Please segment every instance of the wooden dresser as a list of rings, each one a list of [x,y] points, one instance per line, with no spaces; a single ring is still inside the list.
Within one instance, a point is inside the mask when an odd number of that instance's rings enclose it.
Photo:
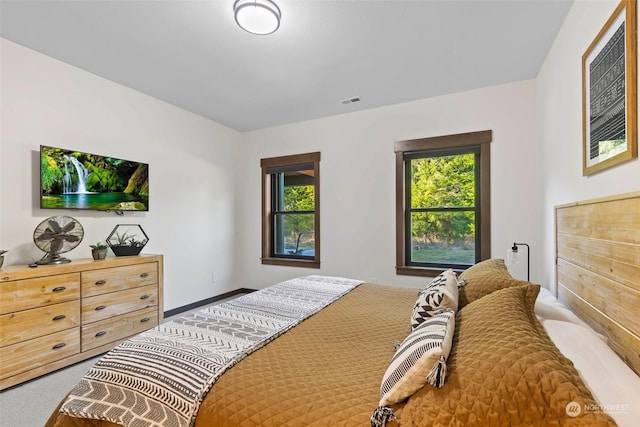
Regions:
[[[127,338],[163,322],[163,255],[140,255],[138,256],[112,257],[97,261],[90,259],[74,260],[67,264],[30,268],[26,266],[6,266],[0,270],[0,390],[105,352]]]

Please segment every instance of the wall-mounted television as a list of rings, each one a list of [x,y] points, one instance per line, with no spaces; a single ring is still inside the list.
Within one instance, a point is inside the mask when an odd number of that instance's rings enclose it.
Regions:
[[[40,208],[47,209],[100,210],[105,211],[149,211],[149,165],[145,163],[61,148],[45,146],[40,146]]]

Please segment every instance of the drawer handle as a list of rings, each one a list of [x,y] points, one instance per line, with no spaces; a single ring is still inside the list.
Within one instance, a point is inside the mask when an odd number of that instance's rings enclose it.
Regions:
[[[95,334],[95,336],[96,338],[101,337],[107,334],[107,332],[105,331],[101,331]]]
[[[51,348],[54,350],[60,349],[66,346],[66,344],[64,343],[59,343],[55,345]]]
[[[145,323],[151,320],[150,319],[149,317],[145,317],[140,320],[141,323]]]
[[[103,305],[101,305],[94,308],[96,309],[94,310],[98,311],[106,309],[107,306]]]
[[[56,292],[60,292],[66,290],[66,287],[64,286],[58,286],[60,287],[56,287],[51,291]]]
[[[140,274],[140,277],[145,278],[149,276],[149,273],[147,272],[143,272],[145,273]]]
[[[51,320],[56,321],[62,320],[66,318],[66,315],[61,314],[56,316]]]
[[[100,285],[104,285],[106,282],[106,280],[99,280],[95,282],[95,285],[100,286]]]
[[[142,300],[148,299],[151,296],[147,294],[143,295],[139,298]]]

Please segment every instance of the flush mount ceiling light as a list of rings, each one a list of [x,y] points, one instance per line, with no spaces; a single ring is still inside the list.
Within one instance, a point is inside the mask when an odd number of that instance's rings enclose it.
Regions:
[[[272,0],[237,0],[234,4],[234,14],[236,23],[243,29],[250,33],[260,35],[265,35],[273,33],[279,28],[280,24],[281,12],[277,5]]]

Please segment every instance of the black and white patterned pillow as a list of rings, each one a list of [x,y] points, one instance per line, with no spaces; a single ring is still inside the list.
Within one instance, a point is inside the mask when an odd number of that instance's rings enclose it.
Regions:
[[[440,388],[444,384],[446,373],[446,360],[450,352],[455,328],[455,312],[449,308],[444,308],[414,329],[403,341],[394,355],[383,377],[380,392],[380,398],[379,407],[401,402],[412,395],[427,383]]]
[[[411,321],[411,329],[413,329],[432,316],[443,308],[448,308],[456,312],[458,307],[458,283],[456,275],[451,268],[436,277],[419,293],[412,312]]]

